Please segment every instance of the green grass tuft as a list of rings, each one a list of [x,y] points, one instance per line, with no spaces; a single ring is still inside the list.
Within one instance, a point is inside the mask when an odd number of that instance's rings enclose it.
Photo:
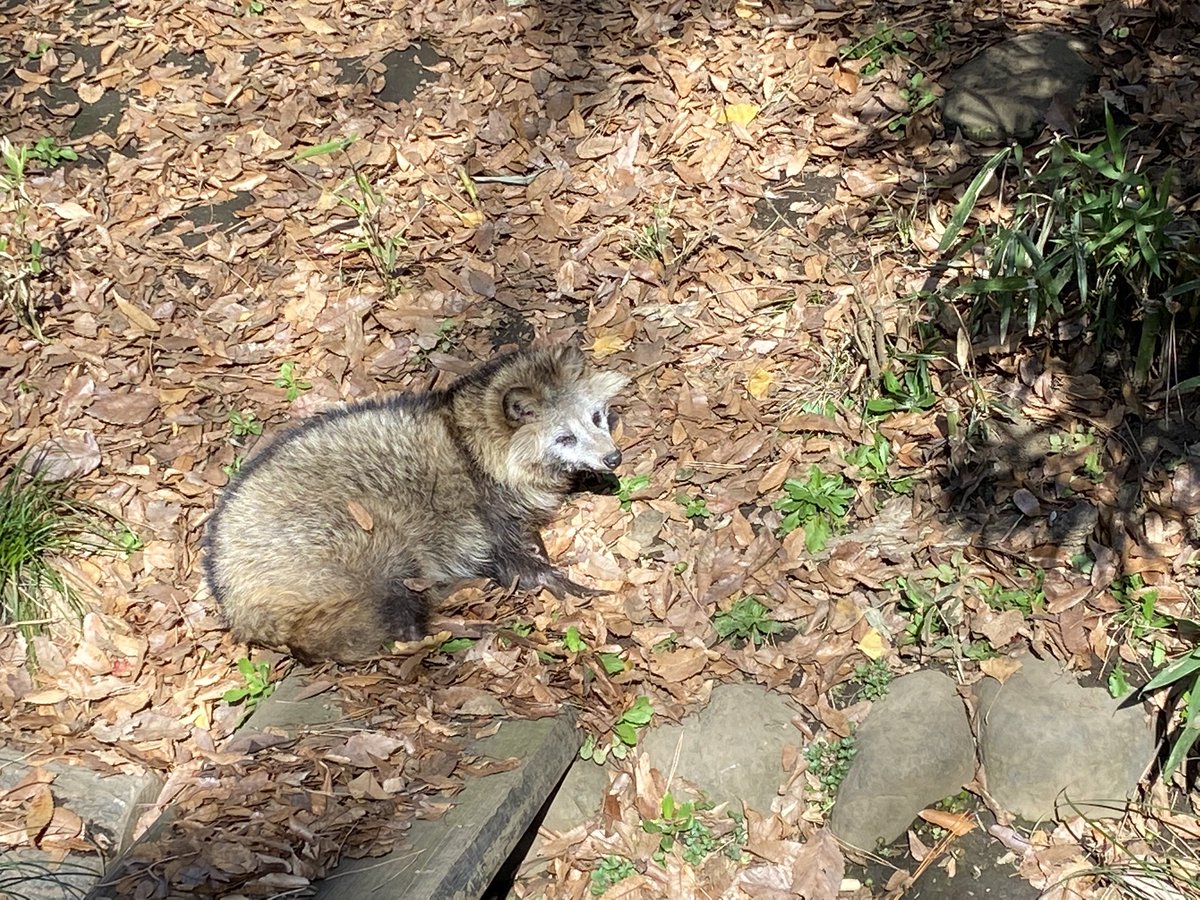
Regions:
[[[4,477],[0,489],[0,621],[15,627],[28,641],[59,621],[78,618],[87,610],[78,593],[56,563],[62,557],[82,553],[121,551],[123,531],[115,517],[95,505],[73,496],[74,481],[51,481],[27,465],[28,457],[24,457]]]

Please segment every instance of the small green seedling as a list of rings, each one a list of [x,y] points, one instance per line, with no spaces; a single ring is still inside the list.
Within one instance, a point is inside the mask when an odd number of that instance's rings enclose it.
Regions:
[[[687,518],[692,519],[704,519],[712,516],[712,512],[707,508],[706,501],[703,497],[693,497],[682,496],[677,500],[684,508],[684,513]]]
[[[889,132],[899,132],[906,131],[909,124],[916,115],[935,104],[937,100],[937,96],[931,84],[925,82],[923,73],[917,72],[910,77],[906,86],[901,88],[899,92],[901,96],[909,106],[909,110],[905,113],[896,116],[888,123],[887,128]]]
[[[1105,470],[1100,455],[1099,448],[1091,450],[1086,454],[1083,465],[1085,473],[1091,481],[1097,484],[1103,483],[1105,476]]]
[[[1110,673],[1107,680],[1107,686],[1110,694],[1114,699],[1118,699],[1128,694],[1131,690],[1131,686],[1128,681],[1127,676],[1122,665],[1119,662]]]
[[[839,49],[839,57],[847,60],[868,59],[860,69],[862,75],[872,75],[880,72],[888,57],[905,52],[916,39],[916,32],[909,30],[896,30],[887,22],[877,22],[873,33],[862,39]]]
[[[778,527],[781,537],[800,527],[804,528],[806,550],[813,554],[824,549],[835,527],[843,523],[856,493],[855,488],[846,484],[842,474],[828,475],[813,464],[807,479],[787,479],[783,486],[786,496],[774,504],[774,508],[786,514]]]
[[[1045,605],[1045,597],[1043,589],[1045,574],[1043,570],[1038,569],[1033,572],[1023,568],[1017,568],[1015,575],[1017,579],[1032,579],[1033,585],[1005,589],[998,581],[988,582],[976,578],[974,583],[984,601],[992,608],[1001,612],[1012,609],[1020,611],[1023,615],[1028,616],[1043,609]]]
[[[650,476],[645,474],[637,474],[639,475],[624,476],[619,479],[619,487],[616,495],[620,503],[620,508],[624,511],[629,511],[632,503],[631,495],[648,487],[651,482]]]
[[[475,640],[467,637],[461,637],[457,638],[450,638],[440,644],[438,648],[440,652],[450,655],[469,648],[475,644]]]
[[[713,622],[715,629],[722,641],[732,637],[751,643],[756,647],[762,644],[769,636],[779,634],[783,628],[782,624],[769,616],[770,610],[753,596],[747,596],[736,602],[728,611],[719,611],[714,615]]]
[[[695,815],[711,807],[702,801],[677,802],[669,792],[662,799],[660,806],[661,817],[642,820],[642,828],[646,833],[659,835],[658,849],[653,853],[653,859],[661,865],[665,863],[666,857],[679,843],[682,858],[690,864],[697,865],[719,846],[711,828]]]
[[[121,553],[127,555],[144,549],[144,543],[141,538],[126,525],[122,525],[115,534],[115,542]]]
[[[651,221],[631,231],[629,239],[629,252],[637,258],[665,263],[671,246],[671,203],[657,203],[653,209]]]
[[[312,383],[297,378],[296,371],[296,366],[294,362],[287,361],[281,364],[279,376],[272,381],[273,385],[286,389],[285,397],[288,402],[293,402],[299,397],[300,393],[312,389]]]
[[[39,161],[48,168],[52,168],[64,161],[76,161],[79,157],[74,150],[68,147],[60,147],[53,138],[48,136],[39,139],[29,153],[29,158]]]
[[[615,675],[625,671],[628,666],[620,653],[614,652],[600,652],[597,655],[607,675]]]
[[[257,436],[263,433],[263,423],[257,419],[253,411],[241,411],[234,409],[229,409],[228,418],[232,437],[235,443],[239,442],[242,438],[253,435]]]
[[[804,752],[809,771],[818,781],[821,798],[820,803],[822,810],[827,811],[832,807],[838,788],[845,778],[857,751],[855,739],[852,735],[830,741],[818,740],[809,745]]]
[[[599,860],[596,867],[591,874],[590,893],[595,897],[600,897],[616,884],[625,879],[635,874],[636,870],[632,861],[620,856],[610,855]]]
[[[1049,451],[1053,453],[1070,453],[1096,443],[1094,428],[1090,427],[1085,430],[1071,430],[1062,433],[1049,435],[1048,439]]]
[[[1135,573],[1116,579],[1110,588],[1111,593],[1120,604],[1121,608],[1116,614],[1115,621],[1117,625],[1128,628],[1133,638],[1137,640],[1146,639],[1152,632],[1169,627],[1171,620],[1157,610],[1159,595],[1156,589],[1147,587],[1141,575]]]
[[[622,714],[613,727],[611,741],[602,745],[594,735],[589,735],[585,740],[580,750],[581,758],[591,760],[602,765],[610,753],[617,759],[624,759],[630,750],[636,746],[640,730],[650,722],[654,712],[650,699],[645,696],[639,696],[631,706]]]
[[[578,653],[586,650],[588,646],[581,636],[578,627],[574,626],[569,626],[566,631],[562,641],[563,645],[569,652]]]
[[[244,459],[241,455],[236,455],[230,463],[222,466],[222,471],[231,479],[240,472]]]
[[[883,373],[880,383],[881,396],[868,401],[866,405],[867,412],[874,415],[885,415],[897,412],[923,411],[932,408],[936,402],[936,396],[933,391],[932,383],[925,359],[919,359],[916,366],[906,369],[900,377],[890,370]]]
[[[270,682],[270,665],[264,661],[254,663],[244,657],[237,661],[237,667],[243,679],[242,686],[229,689],[223,695],[224,701],[230,705],[243,704],[243,714],[239,724],[249,717],[260,702],[268,698],[275,691],[275,685]]]
[[[858,477],[862,480],[883,485],[899,494],[906,494],[912,491],[913,479],[909,477],[891,479],[888,474],[888,468],[892,460],[890,441],[880,433],[876,431],[872,443],[859,445],[846,454],[846,462],[858,469]]]
[[[887,694],[894,676],[890,670],[885,659],[881,658],[856,665],[852,679],[859,685],[859,697],[868,700],[878,700]]]
[[[29,148],[23,145],[14,144],[6,137],[0,136],[0,161],[4,169],[0,172],[0,193],[8,194],[21,191],[25,183],[27,163],[31,157]]]

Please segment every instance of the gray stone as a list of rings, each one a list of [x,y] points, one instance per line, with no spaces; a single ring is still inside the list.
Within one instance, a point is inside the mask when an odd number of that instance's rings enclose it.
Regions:
[[[798,712],[786,696],[753,684],[723,684],[713,689],[709,705],[697,714],[687,717],[678,725],[666,725],[650,729],[638,742],[661,772],[674,771],[676,775],[693,783],[713,802],[740,801],[762,813],[767,813],[786,776],[782,766],[783,748],[788,745],[801,746],[803,738],[791,721]]]
[[[1024,656],[1021,669],[1002,684],[989,678],[977,685],[980,749],[990,795],[1004,807],[1031,822],[1050,817],[1069,818],[1080,813],[1097,818],[1120,816],[1155,753],[1154,730],[1139,702],[1122,709],[1122,701],[1112,699],[1104,688],[1084,688],[1055,663]]]
[[[943,673],[927,669],[894,680],[887,695],[876,703],[856,734],[857,753],[840,788],[831,818],[831,827],[837,836],[853,847],[869,851],[880,841],[886,844],[901,836],[922,808],[956,793],[975,776],[975,749],[966,710],[952,680]]]
[[[505,721],[498,732],[476,743],[470,752],[495,758],[520,757],[521,765],[509,771],[469,780],[454,798],[454,807],[440,819],[415,821],[402,845],[386,856],[377,859],[345,860],[318,885],[316,896],[322,900],[356,900],[367,897],[402,897],[408,900],[472,900],[481,896],[530,825],[578,751],[580,740],[569,711],[553,718]]]
[[[74,853],[59,861],[52,852],[26,848],[6,856],[4,871],[7,885],[15,891],[14,896],[51,900],[70,897],[82,897],[103,873],[103,858],[121,852],[132,843],[132,832],[138,819],[154,802],[162,786],[161,779],[149,772],[139,775],[101,773],[84,766],[54,761],[31,766],[28,755],[0,747],[0,790],[11,788],[37,767],[56,775],[50,786],[55,803],[79,816],[84,824],[84,835],[104,851],[104,856]]]
[[[1079,53],[1086,47],[1080,41],[1052,32],[1038,32],[1018,35],[986,49],[967,62],[949,78],[951,86],[944,99],[943,118],[948,130],[958,128],[970,139],[983,141],[1024,140],[1036,137],[1055,98],[1068,109],[1072,108],[1094,76],[1092,67]]]
[[[559,833],[567,831],[585,822],[598,812],[610,779],[610,769],[591,761],[576,758],[554,796],[541,824],[544,829]]]

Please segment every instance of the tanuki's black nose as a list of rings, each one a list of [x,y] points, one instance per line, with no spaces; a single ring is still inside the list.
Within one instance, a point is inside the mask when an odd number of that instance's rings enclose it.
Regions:
[[[622,454],[620,450],[615,450],[607,455],[601,460],[610,470],[614,470],[620,463],[622,459]]]

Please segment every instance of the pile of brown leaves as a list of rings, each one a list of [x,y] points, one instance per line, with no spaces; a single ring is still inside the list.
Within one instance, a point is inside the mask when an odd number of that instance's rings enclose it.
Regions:
[[[637,695],[668,720],[705,701],[714,681],[748,678],[791,694],[810,715],[810,728],[845,735],[864,709],[838,710],[828,695],[868,650],[906,667],[894,578],[924,578],[950,564],[962,580],[1012,586],[1014,563],[1046,569],[1044,613],[1027,618],[968,595],[949,629],[952,644],[1025,642],[1081,666],[1137,652],[1113,638],[1113,577],[1138,572],[1171,612],[1185,611],[1199,479],[1189,466],[1167,474],[1157,452],[1124,439],[1137,401],[1117,399],[1066,360],[961,344],[956,362],[933,366],[939,406],[894,414],[877,426],[893,449],[888,477],[917,479],[912,497],[891,498],[845,460],[876,428],[822,401],[859,396],[895,350],[917,350],[908,295],[923,284],[953,197],[930,188],[969,180],[977,150],[942,134],[930,111],[892,132],[911,68],[936,78],[1005,27],[1095,28],[1080,8],[1054,1],[934,8],[745,0],[707,5],[420,0],[390,8],[344,0],[301,4],[131,0],[114,5],[34,0],[0,26],[11,60],[0,86],[7,135],[22,144],[50,135],[80,152],[79,164],[32,168],[2,227],[15,251],[39,241],[47,272],[32,279],[48,343],[7,321],[0,332],[4,458],[35,447],[135,529],[143,545],[125,557],[73,561],[96,606],[80,635],[38,642],[39,671],[29,675],[14,634],[1,633],[3,739],[106,771],[162,770],[180,814],[149,847],[143,876],[185,891],[298,889],[346,854],[382,853],[413,816],[439,813],[432,796],[475,768],[458,749],[478,711],[544,716],[575,699],[587,730],[604,735]],[[582,341],[595,357],[634,376],[621,436],[631,472],[650,476],[627,511],[616,497],[580,497],[547,539],[550,553],[613,594],[585,602],[464,589],[443,612],[442,625],[478,641],[458,658],[430,652],[328,677],[359,712],[352,722],[292,739],[266,734],[223,743],[241,714],[221,701],[245,652],[223,632],[196,566],[202,523],[253,433],[233,434],[231,410],[276,427],[332,402],[443,383],[498,348],[533,338]],[[649,867],[639,876],[657,896],[735,889],[752,896],[830,897],[841,877],[841,854],[805,809],[802,761],[792,760],[793,781],[775,816],[749,819],[749,867]],[[1162,130],[1182,155],[1199,145],[1188,34],[1160,15],[1112,2],[1100,11],[1104,91],[1120,91],[1134,118]],[[591,861],[613,851],[644,859],[647,839],[636,824],[662,797],[661,776],[638,764],[613,786],[600,828],[562,836],[547,884],[579,896]],[[858,485],[850,531],[814,558],[799,531],[778,539],[780,486],[815,463]],[[1106,464],[1098,478],[1079,453],[1049,454],[1027,433],[982,448],[947,423],[981,413],[980,397],[1000,398],[1035,424],[1093,432]],[[753,593],[789,628],[777,642],[739,647],[716,641],[712,615]],[[445,58],[411,100],[380,102],[385,56],[423,38]],[[881,19],[924,36],[909,54],[886,55],[878,75],[838,53]],[[47,825],[45,783],[36,778],[0,804]],[[122,112],[115,128],[69,137],[72,124],[106,101]],[[1140,477],[1151,511],[1135,518],[1123,486]],[[1067,492],[1086,506],[1071,529],[1055,524]],[[590,649],[564,654],[560,635],[575,625]],[[703,497],[711,518],[689,520],[679,498]],[[396,268],[381,274],[365,246],[394,251]],[[627,668],[608,678],[597,652],[621,652]],[[284,363],[312,388],[288,400]],[[346,150],[310,155],[298,151],[354,136]],[[531,622],[527,637],[498,632],[493,622]],[[1086,576],[1069,563],[1085,547],[1096,561]],[[1108,38],[1116,24],[1133,29],[1125,43]]]

